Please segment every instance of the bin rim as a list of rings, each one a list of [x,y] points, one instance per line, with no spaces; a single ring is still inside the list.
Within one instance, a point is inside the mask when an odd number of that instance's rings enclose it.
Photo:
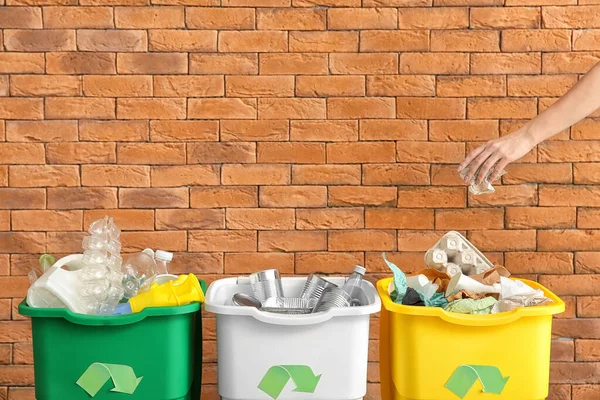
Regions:
[[[381,310],[381,300],[377,293],[374,285],[369,281],[363,280],[363,284],[368,296],[372,296],[373,300],[372,304],[359,307],[333,308],[325,312],[321,312],[312,314],[296,315],[289,315],[266,312],[250,307],[229,306],[221,304],[217,304],[217,293],[223,285],[237,284],[237,277],[215,280],[208,288],[205,298],[205,311],[220,315],[243,316],[250,316],[262,322],[277,325],[298,326],[311,325],[323,323],[335,317],[352,317],[375,314]],[[282,280],[305,280],[305,277],[297,276],[291,277],[282,277]]]
[[[397,304],[392,301],[388,292],[389,284],[393,281],[393,277],[381,279],[377,283],[377,290],[382,300],[383,307],[389,312],[407,315],[433,317],[438,317],[450,323],[467,326],[493,326],[505,324],[513,322],[523,317],[530,317],[549,316],[561,313],[565,311],[565,304],[559,297],[539,283],[525,279],[509,278],[525,283],[535,289],[539,289],[543,291],[545,295],[553,301],[551,305],[528,307],[520,307],[512,311],[495,314],[481,315],[473,315],[448,312],[440,307],[419,307]]]
[[[196,302],[181,306],[163,307],[152,307],[146,308],[139,313],[135,313],[123,315],[100,316],[75,313],[66,308],[36,308],[28,306],[25,297],[18,307],[19,314],[23,316],[35,318],[63,318],[72,323],[87,326],[116,326],[127,325],[139,322],[148,317],[156,317],[182,315],[192,313],[199,311],[201,307],[201,303]],[[199,280],[203,292],[206,292],[206,281]]]

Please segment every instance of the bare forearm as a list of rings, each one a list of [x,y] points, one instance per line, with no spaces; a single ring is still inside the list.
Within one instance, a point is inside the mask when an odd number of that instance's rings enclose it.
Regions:
[[[522,130],[537,144],[560,132],[578,122],[600,108],[600,63],[595,66],[566,94],[554,104],[542,113],[525,125]]]

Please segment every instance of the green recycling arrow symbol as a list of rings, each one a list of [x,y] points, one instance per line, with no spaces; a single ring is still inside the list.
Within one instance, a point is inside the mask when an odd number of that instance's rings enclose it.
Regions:
[[[143,377],[136,377],[134,370],[129,366],[123,365],[96,363],[92,363],[76,382],[79,386],[87,392],[91,397],[95,396],[108,380],[113,379],[114,387],[111,391],[120,393],[133,394]]]
[[[460,398],[464,398],[477,380],[481,381],[484,393],[501,394],[509,378],[503,376],[498,368],[494,366],[462,365],[455,370],[453,374],[444,386]]]
[[[316,389],[317,385],[322,375],[315,376],[311,368],[303,365],[282,365],[271,367],[261,381],[258,388],[273,398],[277,399],[290,379],[290,377],[296,386],[294,392],[313,393]]]

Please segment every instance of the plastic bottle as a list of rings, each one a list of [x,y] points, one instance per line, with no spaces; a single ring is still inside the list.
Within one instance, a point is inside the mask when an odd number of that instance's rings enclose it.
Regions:
[[[168,264],[172,261],[173,257],[173,253],[161,250],[156,250],[155,254],[155,258],[157,269],[157,274],[169,274],[168,268]]]
[[[144,251],[130,255],[125,260],[122,267],[123,275],[123,287],[125,292],[124,297],[127,298],[131,298],[148,290],[149,289],[157,274],[157,266],[154,259],[152,249],[145,249]]]
[[[361,305],[366,304],[364,300],[364,293],[361,286],[363,277],[366,272],[366,268],[356,265],[353,273],[342,287],[342,291],[346,292],[352,299],[354,305]]]

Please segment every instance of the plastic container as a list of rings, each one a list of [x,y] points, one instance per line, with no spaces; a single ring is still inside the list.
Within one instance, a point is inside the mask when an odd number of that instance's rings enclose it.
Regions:
[[[435,245],[426,252],[425,259],[425,263],[428,267],[437,269],[453,276],[460,271],[466,275],[473,275],[481,273],[493,267],[493,263],[461,234],[455,231],[450,231],[443,236]]]
[[[388,288],[393,278],[379,280],[377,287],[383,303],[380,325],[380,365],[382,400],[455,400],[460,398],[445,386],[458,368],[464,365],[497,367],[504,378],[509,377],[500,394],[483,393],[481,381],[476,381],[466,394],[464,400],[543,400],[548,396],[552,316],[565,310],[564,302],[551,292],[535,282],[522,280],[535,289],[542,289],[547,297],[553,300],[551,305],[521,308],[509,312],[491,315],[466,315],[447,312],[440,308],[403,306],[393,303],[388,294]]]
[[[88,382],[83,386],[93,385],[93,373],[87,373],[88,368],[96,363],[103,365],[105,371],[113,365],[131,367],[135,376],[108,377],[97,393],[93,396],[94,400],[199,400],[202,368],[202,323],[199,311],[201,305],[197,303],[176,307],[148,308],[139,313],[119,316],[96,316],[76,314],[66,309],[31,308],[23,301],[19,306],[19,314],[31,317],[32,323],[36,400],[88,400],[92,398],[77,382]],[[101,384],[103,377],[94,379]],[[132,381],[141,377],[138,384]],[[201,282],[204,291],[207,285]],[[115,387],[122,392],[112,391]],[[125,393],[133,389],[133,394]]]
[[[361,284],[369,303],[360,307],[334,308],[326,312],[302,315],[290,315],[271,313],[252,308],[227,305],[234,294],[239,292],[252,294],[250,282],[235,278],[227,278],[212,282],[206,295],[205,310],[216,314],[218,355],[218,376],[219,394],[223,400],[306,400],[360,400],[366,395],[370,315],[378,312],[382,304],[373,285],[366,281]],[[283,277],[282,283],[285,296],[299,297],[307,278],[299,277]],[[344,284],[346,278],[331,278],[326,279],[340,286]]]

